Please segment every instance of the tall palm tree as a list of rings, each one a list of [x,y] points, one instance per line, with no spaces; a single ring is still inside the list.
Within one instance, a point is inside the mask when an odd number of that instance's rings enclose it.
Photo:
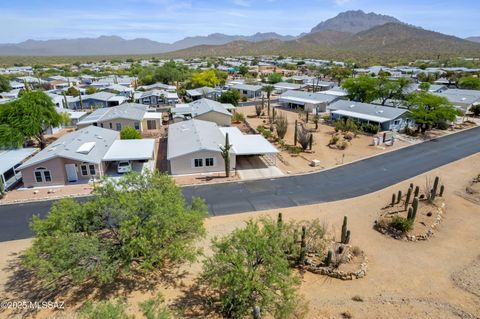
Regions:
[[[265,85],[262,90],[267,93],[267,107],[268,115],[270,118],[270,100],[271,94],[274,90],[274,86],[270,85]]]

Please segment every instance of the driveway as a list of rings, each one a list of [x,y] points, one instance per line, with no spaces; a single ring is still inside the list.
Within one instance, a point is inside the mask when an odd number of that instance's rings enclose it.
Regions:
[[[268,166],[261,156],[238,156],[236,159],[236,170],[241,180],[249,180],[271,178],[280,177],[285,175],[282,172],[278,167],[274,166]]]
[[[261,210],[305,205],[339,200],[364,195],[379,190],[449,163],[480,152],[480,127],[472,129],[370,158],[333,169],[305,175],[280,177],[272,179],[183,187],[182,191],[187,199],[197,196],[205,199],[209,207],[210,215],[222,215]],[[29,238],[32,234],[28,227],[28,222],[33,214],[46,215],[50,208],[52,201],[0,206],[0,241]]]

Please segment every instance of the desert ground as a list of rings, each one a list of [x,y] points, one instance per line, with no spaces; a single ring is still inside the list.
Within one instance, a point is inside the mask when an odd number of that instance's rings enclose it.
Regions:
[[[281,211],[285,220],[318,218],[326,223],[332,232],[339,235],[343,216],[348,216],[350,229],[352,233],[351,244],[359,247],[367,254],[369,262],[367,276],[353,281],[343,281],[309,273],[303,274],[300,292],[309,306],[308,318],[468,318],[480,318],[480,236],[478,230],[480,223],[480,206],[458,195],[480,171],[480,153],[369,195],[341,201],[308,206],[208,218],[205,223],[209,236],[198,245],[203,246],[205,255],[210,254],[209,243],[213,237],[224,235],[243,225],[246,220],[264,215],[274,216]],[[13,318],[31,317],[40,318],[75,318],[75,311],[87,298],[98,300],[108,298],[125,297],[129,305],[128,311],[133,314],[138,313],[138,303],[161,292],[169,306],[179,306],[184,309],[186,318],[216,318],[201,312],[197,306],[195,280],[201,268],[201,262],[183,266],[178,273],[162,276],[163,280],[157,281],[152,277],[148,286],[129,280],[98,290],[81,289],[63,291],[54,295],[46,295],[23,277],[16,267],[20,253],[30,245],[30,239],[0,243],[0,299],[17,300],[37,300],[38,296],[65,301],[65,311],[43,310],[36,313],[0,312],[0,317]],[[433,177],[438,175],[446,186],[445,196],[447,212],[438,230],[430,240],[422,242],[409,242],[396,240],[381,234],[373,229],[373,223],[382,207],[390,202],[391,194],[399,189],[406,189],[410,182],[424,186],[426,177]]]

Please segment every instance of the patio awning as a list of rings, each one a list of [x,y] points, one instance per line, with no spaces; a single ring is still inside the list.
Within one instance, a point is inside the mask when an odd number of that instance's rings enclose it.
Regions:
[[[104,156],[103,161],[109,161],[132,160],[148,160],[153,159],[154,155],[155,143],[155,139],[137,139],[133,140],[116,140],[112,145]]]
[[[235,127],[222,127],[221,130],[224,135],[227,133],[229,134],[229,143],[231,144],[234,151],[235,155],[257,155],[276,154],[280,152],[269,142],[263,136],[258,134],[254,135],[247,135],[243,134]]]
[[[333,114],[354,118],[369,121],[380,123],[382,123],[390,121],[391,119],[383,117],[365,114],[343,110],[336,110],[330,112]]]

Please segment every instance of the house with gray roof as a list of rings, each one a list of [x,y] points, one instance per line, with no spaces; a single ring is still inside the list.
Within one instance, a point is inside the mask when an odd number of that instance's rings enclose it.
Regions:
[[[205,86],[205,87],[198,88],[189,90],[186,90],[186,95],[192,99],[194,101],[202,98],[215,99],[221,94],[221,90],[220,90]]]
[[[2,184],[5,191],[12,187],[18,182],[22,179],[21,172],[18,171],[18,167],[26,160],[34,154],[38,150],[34,148],[19,148],[21,149],[0,150],[0,184]]]
[[[283,93],[279,97],[279,103],[281,106],[289,108],[302,109],[308,112],[326,112],[327,106],[340,98],[338,96],[326,94],[300,91],[289,90]]]
[[[327,106],[333,120],[342,119],[351,119],[362,122],[369,123],[378,124],[381,131],[398,131],[402,129],[407,125],[412,127],[413,123],[408,117],[408,111],[407,109],[384,106],[373,104],[342,100],[339,100]]]
[[[264,88],[260,85],[240,84],[236,84],[230,87],[231,90],[237,90],[239,91],[241,96],[244,97],[249,98],[253,98],[260,97],[262,93],[262,88]]]
[[[77,97],[71,102],[69,102],[69,107],[76,109],[94,109],[110,107],[120,105],[126,101],[126,97],[107,92],[96,92],[96,93],[88,95]]]
[[[273,85],[275,89],[276,92],[280,94],[289,90],[300,90],[307,86],[308,85],[302,84],[293,83],[287,82],[278,82]]]
[[[29,159],[16,169],[22,174],[23,182],[25,187],[40,187],[71,184],[76,183],[85,183],[91,180],[96,180],[103,176],[110,176],[111,171],[115,172],[114,167],[119,160],[132,161],[132,166],[144,168],[147,162],[152,170],[155,166],[155,140],[144,139],[140,142],[131,140],[120,140],[119,132],[91,125],[63,136]]]
[[[170,111],[175,122],[179,120],[186,120],[194,118],[200,120],[213,122],[221,126],[230,126],[232,115],[231,110],[233,110],[234,106],[230,104],[217,102],[206,98],[203,98],[187,104],[178,104]]]
[[[480,90],[451,89],[450,89],[437,93],[433,93],[438,96],[444,97],[458,109],[459,109],[463,112],[467,112],[471,106],[475,105],[480,104]]]
[[[147,112],[147,106],[142,104],[132,103],[125,103],[120,105],[108,108],[97,109],[77,123],[77,127],[82,128],[92,125],[119,131],[126,127],[132,127],[141,132],[145,132],[149,130],[155,130],[161,128],[161,113],[153,112]]]
[[[220,146],[225,144],[226,135],[228,134],[232,148],[230,153],[231,169],[235,171],[238,161],[242,161],[242,158],[260,156],[270,156],[274,159],[269,161],[270,165],[275,165],[274,158],[279,151],[261,135],[245,135],[237,127],[221,127],[212,122],[193,119],[191,120],[169,125],[168,134],[167,159],[169,163],[169,170],[172,175],[199,174],[219,172],[223,172],[225,167],[225,163],[221,154]]]

